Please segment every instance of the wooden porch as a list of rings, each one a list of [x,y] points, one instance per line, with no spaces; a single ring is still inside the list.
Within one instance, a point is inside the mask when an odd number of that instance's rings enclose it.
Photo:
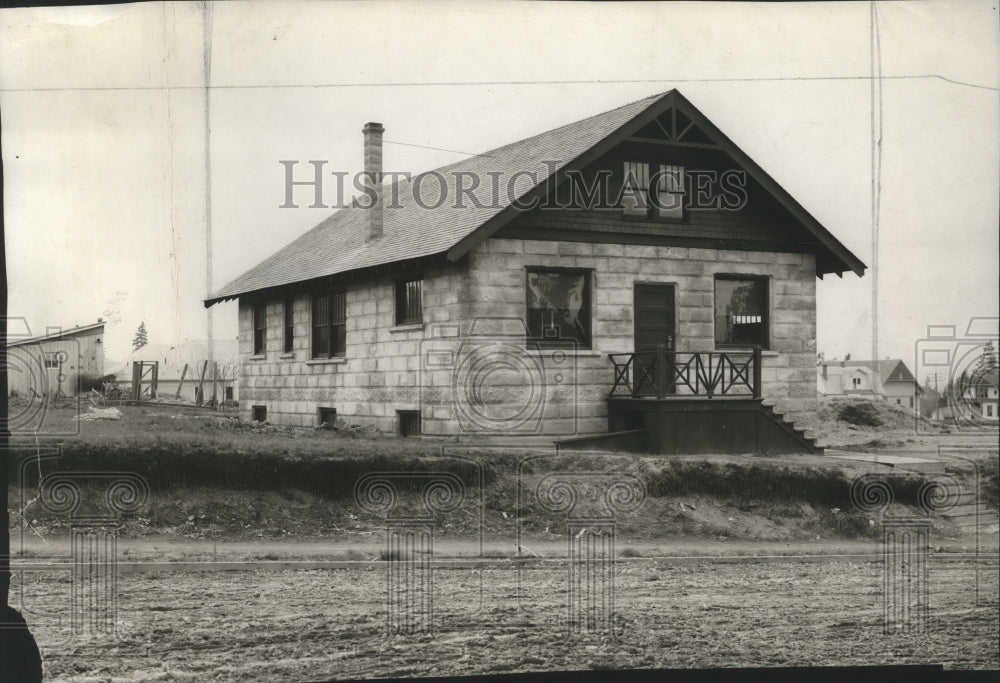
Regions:
[[[608,398],[608,433],[566,441],[560,444],[563,448],[619,448],[661,454],[699,454],[704,453],[757,454],[822,453],[823,449],[763,401],[761,390],[761,348],[746,352],[677,352],[660,345],[655,352],[610,354],[615,380]]]

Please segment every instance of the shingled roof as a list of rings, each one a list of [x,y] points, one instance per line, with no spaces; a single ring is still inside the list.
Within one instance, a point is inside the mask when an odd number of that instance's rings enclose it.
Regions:
[[[827,272],[853,271],[862,276],[866,266],[844,246],[678,92],[671,90],[555,129],[383,187],[384,216],[382,237],[370,240],[363,207],[342,208],[314,228],[210,295],[205,301],[206,306],[244,294],[366,268],[442,254],[455,261],[523,210],[517,203],[545,192],[552,178],[559,183],[568,169],[582,168],[671,107],[678,107],[714,142],[792,213],[834,257],[835,267]],[[479,205],[467,198],[462,207],[455,204],[461,177],[483,179],[478,189],[464,188],[479,200]],[[487,180],[493,173],[503,180],[498,198]],[[441,195],[444,182],[447,201],[435,209],[431,209]],[[513,192],[504,191],[509,179],[518,179]]]

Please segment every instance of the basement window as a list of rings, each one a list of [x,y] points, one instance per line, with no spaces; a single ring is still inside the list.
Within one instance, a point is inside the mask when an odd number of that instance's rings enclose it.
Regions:
[[[252,407],[252,420],[256,422],[262,422],[262,423],[267,421],[267,411],[266,406],[256,405]]]
[[[591,271],[581,269],[542,268],[527,268],[526,277],[526,306],[529,341],[545,346],[556,347],[562,346],[589,349],[591,345]]]
[[[399,430],[399,436],[406,437],[419,436],[421,433],[421,419],[420,412],[415,410],[397,410]]]
[[[395,284],[395,321],[397,325],[416,324],[421,323],[423,319],[422,312],[422,279],[418,278],[397,280]]]
[[[768,287],[767,277],[760,277],[736,275],[717,275],[715,279],[715,339],[717,348],[750,347],[759,346],[766,350],[769,346]]]
[[[318,407],[318,424],[321,425],[325,423],[331,428],[333,428],[337,419],[337,411],[335,408],[327,407]]]
[[[266,303],[256,303],[253,307],[253,354],[258,355],[265,353],[266,349]]]
[[[337,357],[344,357],[346,349],[346,292],[336,290],[314,294],[312,302],[312,358],[319,359]]]

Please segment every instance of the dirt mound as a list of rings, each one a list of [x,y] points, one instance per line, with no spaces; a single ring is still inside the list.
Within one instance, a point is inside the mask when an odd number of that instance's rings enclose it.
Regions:
[[[856,446],[869,444],[873,447],[893,447],[917,442],[917,435],[931,435],[951,432],[949,427],[922,417],[915,417],[909,409],[884,401],[859,398],[838,397],[834,398],[819,398],[817,412],[800,420],[797,424],[817,436],[820,443],[828,447]]]
[[[875,406],[869,403],[859,403],[844,406],[838,411],[837,418],[842,421],[861,426],[882,426],[884,423],[880,417],[878,411]]]

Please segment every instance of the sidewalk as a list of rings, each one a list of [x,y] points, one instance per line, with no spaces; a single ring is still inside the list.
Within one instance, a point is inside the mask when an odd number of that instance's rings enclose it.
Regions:
[[[229,571],[311,569],[344,569],[382,566],[385,545],[380,533],[366,540],[316,540],[206,541],[166,538],[118,539],[117,568],[122,573],[161,571]],[[619,541],[616,548],[617,560],[627,562],[664,562],[674,564],[705,562],[792,562],[827,561],[872,562],[881,561],[881,544],[875,540],[850,541],[834,540],[775,542],[682,540]],[[563,560],[567,553],[567,540],[524,539],[520,555],[514,538],[483,538],[482,550],[476,538],[443,538],[434,541],[434,565],[443,567],[462,568],[488,565],[545,564]],[[13,568],[33,571],[69,569],[71,561],[69,537],[51,537],[46,544],[38,539],[24,541],[24,555],[19,554],[20,544],[14,543]],[[997,535],[981,537],[978,555],[974,536],[960,542],[950,541],[930,548],[932,557],[953,560],[974,560],[993,563],[997,558]]]

